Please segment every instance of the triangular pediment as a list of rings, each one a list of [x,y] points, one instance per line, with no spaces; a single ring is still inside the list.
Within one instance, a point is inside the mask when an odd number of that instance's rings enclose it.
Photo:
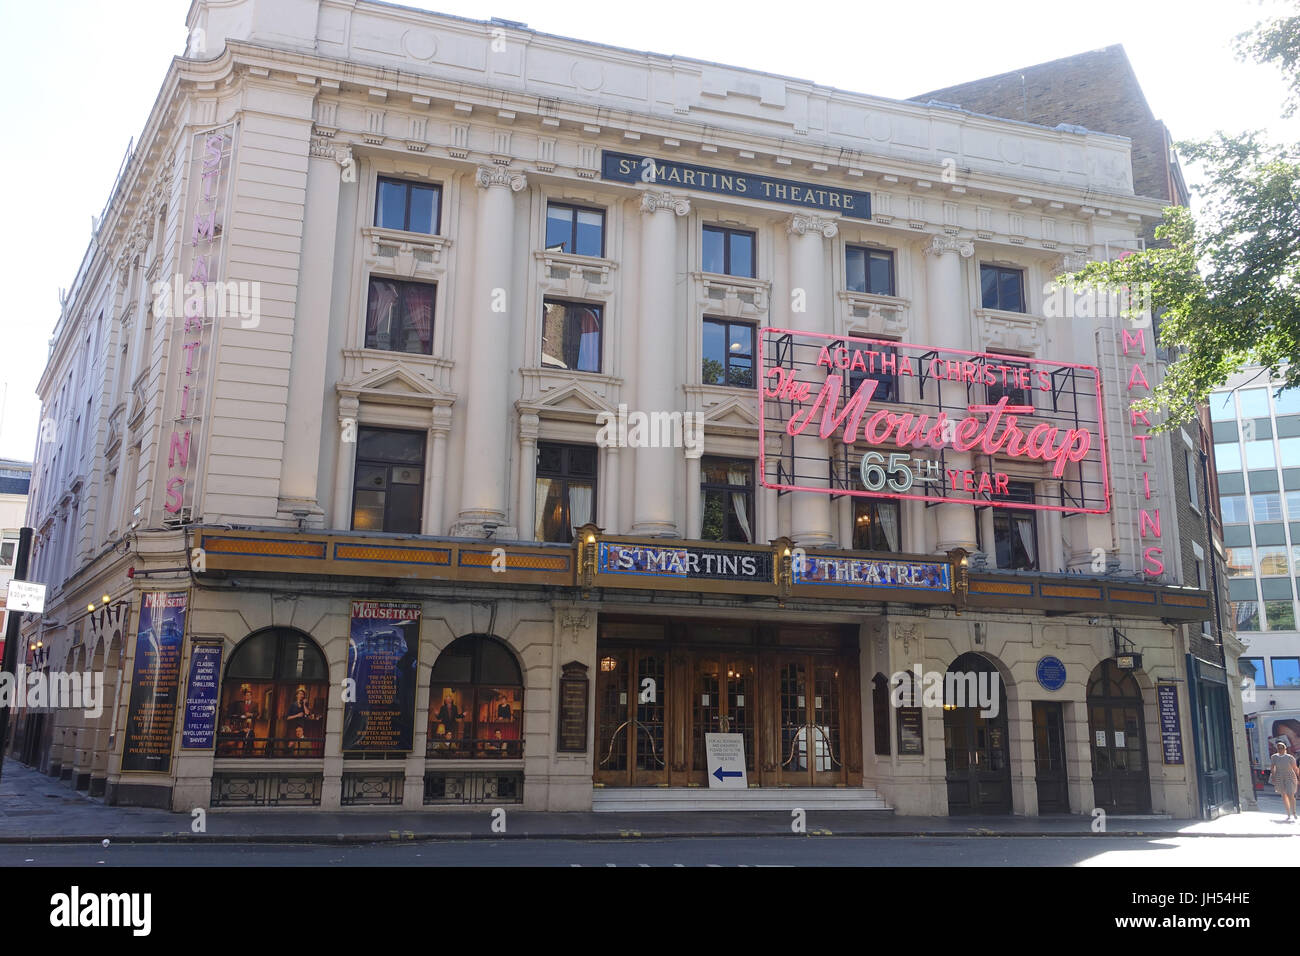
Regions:
[[[603,398],[581,384],[574,382],[559,387],[548,392],[536,406],[538,412],[543,414],[549,411],[594,415],[603,412],[616,413],[616,409]]]
[[[753,400],[731,397],[704,410],[704,427],[757,428],[759,423]]]
[[[418,398],[429,400],[451,401],[454,396],[448,395],[426,380],[398,365],[394,364],[376,369],[350,382],[340,382],[337,387],[338,391],[345,394]]]

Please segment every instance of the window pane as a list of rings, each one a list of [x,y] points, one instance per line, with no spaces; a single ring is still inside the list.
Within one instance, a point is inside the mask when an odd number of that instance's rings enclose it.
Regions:
[[[1288,438],[1280,438],[1278,442],[1281,466],[1285,468],[1300,466],[1300,437],[1290,437]]]
[[[271,679],[274,675],[275,661],[278,643],[278,631],[266,631],[256,636],[246,639],[240,643],[232,654],[226,673],[226,678],[236,678]]]
[[[1295,630],[1295,618],[1293,601],[1265,601],[1265,613],[1269,630]],[[1274,683],[1279,684],[1283,683],[1279,679],[1276,666],[1274,666]]]
[[[1284,389],[1273,397],[1274,404],[1277,415],[1294,414],[1300,414],[1300,388]]]
[[[998,276],[997,272],[993,267],[981,266],[981,292],[983,308],[997,308],[998,296],[998,290],[997,286]]]
[[[1216,469],[1218,472],[1239,471],[1243,468],[1239,443],[1233,443],[1214,444]]]
[[[1251,549],[1248,545],[1244,547],[1231,547],[1225,548],[1225,562],[1229,577],[1246,576],[1253,575],[1254,571]]]
[[[1235,421],[1235,410],[1232,393],[1228,392],[1217,392],[1211,394],[1209,402],[1211,421]]]
[[[729,274],[734,276],[749,277],[754,277],[753,261],[754,257],[754,238],[752,234],[741,232],[733,232],[730,237],[731,241]]]
[[[1252,678],[1255,684],[1260,687],[1266,686],[1267,682],[1263,659],[1258,657],[1241,657],[1238,661],[1238,669],[1243,679]]]
[[[850,248],[846,250],[846,287],[849,291],[868,292],[866,273],[866,255],[865,250]]]
[[[1000,277],[999,308],[1003,310],[1021,312],[1023,309],[1021,283],[1021,276],[1018,271],[1008,270],[1003,270]]]
[[[551,542],[567,542],[571,540],[571,533],[566,519],[565,508],[565,483],[560,480],[545,478],[537,478],[537,495],[538,507],[536,523],[537,536],[539,540]]]
[[[576,252],[580,255],[598,257],[603,254],[603,213],[587,210],[577,210],[577,229]]]
[[[275,677],[282,680],[328,680],[328,670],[323,656],[314,643],[304,637],[288,632],[280,641],[280,653],[279,668]]]
[[[729,329],[728,356],[728,384],[741,387],[752,387],[754,383],[752,363],[754,331],[754,327],[743,324],[730,324]]]
[[[423,433],[388,429],[361,428],[357,437],[357,459],[373,462],[410,463],[422,463],[425,439]]]
[[[1289,565],[1285,546],[1267,546],[1258,548],[1257,558],[1261,575],[1289,575]]]
[[[355,495],[355,502],[352,526],[354,530],[373,531],[384,531],[384,516],[386,505],[386,493],[382,490],[367,489],[357,488]]]
[[[1293,521],[1300,521],[1300,491],[1286,492],[1286,504],[1288,515],[1288,520]]]
[[[1247,512],[1246,499],[1245,495],[1234,495],[1220,497],[1223,522],[1228,523],[1244,523],[1250,521]]]
[[[870,280],[869,292],[880,295],[894,295],[893,282],[893,258],[891,254],[883,253],[872,253],[870,259]]]
[[[402,534],[419,534],[421,529],[421,516],[422,484],[420,480],[421,469],[394,468],[392,481],[389,487],[388,511],[384,531]]]
[[[1295,687],[1300,686],[1300,658],[1281,658],[1273,657],[1270,662],[1272,670],[1274,687]]]
[[[702,384],[723,384],[726,361],[726,324],[706,320],[703,326]]]
[[[1252,496],[1252,505],[1254,512],[1255,521],[1280,520],[1282,515],[1280,496],[1276,493],[1268,493],[1266,494],[1256,494]]]
[[[601,315],[599,307],[575,303],[545,302],[544,307],[542,349],[541,361],[544,366],[583,371],[598,372],[601,366]]]
[[[381,180],[378,186],[378,198],[376,216],[376,225],[382,228],[401,230],[405,229],[406,187],[400,183],[389,182]]]
[[[568,252],[572,252],[571,244],[572,234],[572,210],[566,207],[549,204],[547,213],[545,245],[547,249]]]
[[[1274,467],[1275,461],[1273,443],[1269,440],[1245,442],[1245,451],[1246,467],[1250,469]]]
[[[596,448],[592,446],[568,446],[568,474],[581,477],[591,477],[595,475],[597,457]]]
[[[1258,602],[1252,601],[1233,602],[1233,611],[1236,621],[1236,630],[1241,631],[1260,631]]]
[[[411,186],[409,231],[427,234],[434,234],[437,220],[437,189],[427,186]]]
[[[1241,418],[1268,418],[1270,414],[1268,399],[1268,390],[1263,388],[1241,390],[1239,394]]]
[[[725,273],[724,250],[724,231],[706,226],[703,230],[702,253],[702,271],[719,274]]]

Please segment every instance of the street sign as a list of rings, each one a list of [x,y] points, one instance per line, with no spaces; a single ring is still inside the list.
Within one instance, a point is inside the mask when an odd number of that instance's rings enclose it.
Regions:
[[[44,609],[46,589],[44,584],[16,580],[12,580],[9,585],[6,603],[6,608],[11,611],[38,614],[42,613]]]
[[[709,783],[710,789],[747,789],[743,735],[727,733],[705,733],[705,740]]]

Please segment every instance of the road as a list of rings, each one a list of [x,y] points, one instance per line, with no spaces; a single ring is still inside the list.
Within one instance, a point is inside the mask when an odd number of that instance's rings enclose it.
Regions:
[[[775,866],[1134,866],[1138,867],[1227,866],[1294,866],[1300,843],[1289,837],[1183,837],[1141,838],[1096,836],[1092,837],[784,837],[597,840],[490,840],[409,842],[360,845],[172,844],[61,845],[57,844],[0,845],[0,868],[55,866],[119,867],[144,866],[206,867],[211,866],[550,866],[554,867]]]

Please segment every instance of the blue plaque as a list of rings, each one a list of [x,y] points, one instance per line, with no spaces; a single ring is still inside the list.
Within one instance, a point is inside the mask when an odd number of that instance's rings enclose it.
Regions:
[[[1040,685],[1048,691],[1055,691],[1061,689],[1066,681],[1066,667],[1059,658],[1052,656],[1043,656],[1038,662],[1036,668],[1036,676]]]

